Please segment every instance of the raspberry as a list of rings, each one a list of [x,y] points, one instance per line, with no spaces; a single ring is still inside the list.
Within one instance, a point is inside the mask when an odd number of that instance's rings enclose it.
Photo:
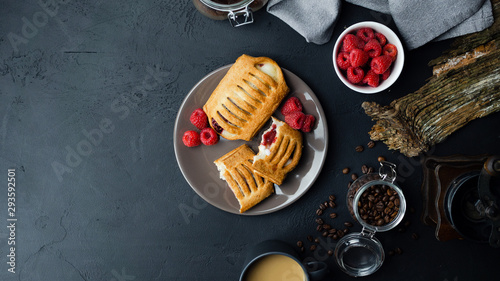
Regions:
[[[337,59],[336,61],[339,68],[343,70],[346,70],[350,65],[349,57],[349,53],[345,52],[340,52],[337,57]]]
[[[387,80],[391,73],[391,68],[389,68],[381,75],[381,79],[383,80]]]
[[[363,41],[368,42],[370,39],[374,39],[375,37],[373,29],[369,28],[362,28],[357,31],[356,36],[362,39]]]
[[[352,34],[348,34],[344,37],[343,41],[341,51],[349,53],[351,51],[356,48],[361,49],[362,49],[364,45],[364,41]]]
[[[391,56],[392,60],[392,61],[396,61],[395,60],[397,56],[398,51],[396,46],[392,44],[388,44],[383,47],[383,55],[387,55]]]
[[[377,74],[382,74],[391,66],[392,62],[392,57],[388,55],[383,55],[372,59],[370,66],[373,71]]]
[[[374,72],[374,71],[370,69],[365,76],[362,81],[363,83],[368,85],[372,87],[376,87],[379,86],[380,80],[380,79],[379,75]]]
[[[310,132],[313,129],[315,121],[315,117],[313,115],[307,114],[305,117],[304,123],[303,124],[301,128],[302,131],[308,133],[306,132]]]
[[[382,51],[382,48],[378,40],[376,39],[372,39],[366,43],[363,50],[368,53],[369,57],[372,58],[376,57],[381,55]]]
[[[219,139],[218,134],[212,128],[208,127],[203,129],[200,134],[200,138],[201,142],[205,145],[213,145],[217,143]]]
[[[387,39],[386,38],[382,33],[377,33],[376,31],[375,35],[375,39],[379,42],[382,47],[387,43]]]
[[[188,147],[193,147],[197,146],[201,144],[200,137],[199,133],[193,130],[189,130],[184,133],[182,140],[185,146],[186,145]]]
[[[356,67],[363,66],[369,59],[369,57],[367,53],[360,49],[354,49],[350,52],[349,57],[350,63],[352,67]]]
[[[302,127],[304,123],[306,115],[302,112],[298,111],[295,111],[285,116],[285,121],[288,125],[294,129],[300,130]]]
[[[196,127],[201,130],[207,127],[208,127],[208,121],[207,116],[204,111],[200,108],[198,108],[193,111],[190,117],[190,122]]]
[[[290,97],[285,103],[281,109],[281,113],[285,116],[293,112],[298,111],[302,111],[303,106],[299,99],[296,97]]]
[[[364,76],[364,72],[362,68],[358,67],[352,67],[352,66],[347,69],[347,77],[348,81],[354,84],[357,84],[361,82]]]

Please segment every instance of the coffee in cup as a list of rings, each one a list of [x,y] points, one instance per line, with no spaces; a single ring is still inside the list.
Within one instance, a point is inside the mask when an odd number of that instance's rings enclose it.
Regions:
[[[271,255],[266,255],[258,259],[251,264],[247,270],[243,279],[245,281],[275,281],[279,280],[298,281],[302,281],[306,280],[304,268],[294,259],[285,255],[277,254],[269,254]]]

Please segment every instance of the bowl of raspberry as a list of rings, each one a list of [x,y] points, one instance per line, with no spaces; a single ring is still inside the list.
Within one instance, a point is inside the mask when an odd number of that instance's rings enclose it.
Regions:
[[[390,87],[398,78],[402,71],[404,63],[404,52],[402,44],[399,38],[391,29],[384,25],[376,22],[367,21],[355,24],[345,29],[336,41],[333,52],[333,63],[335,71],[340,79],[346,86],[355,91],[365,94],[371,94],[378,93]]]

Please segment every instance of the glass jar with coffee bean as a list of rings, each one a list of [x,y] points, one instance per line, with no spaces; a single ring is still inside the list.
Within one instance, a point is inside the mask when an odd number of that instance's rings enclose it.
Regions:
[[[335,255],[337,263],[344,272],[352,276],[365,276],[373,273],[380,268],[384,260],[385,255],[380,241],[374,237],[376,232],[387,231],[397,226],[403,219],[406,209],[406,202],[402,190],[394,183],[396,179],[396,165],[382,160],[378,173],[369,173],[359,177],[350,186],[346,197],[348,209],[353,218],[363,227],[361,233],[352,233],[345,236],[338,243],[335,250]]]

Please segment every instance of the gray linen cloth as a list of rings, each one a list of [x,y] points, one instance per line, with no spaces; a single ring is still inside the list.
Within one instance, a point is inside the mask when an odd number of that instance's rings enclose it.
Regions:
[[[408,49],[415,49],[433,40],[442,40],[480,31],[492,25],[494,20],[490,0],[345,0],[349,2],[382,13],[390,15],[401,35],[404,43]],[[329,41],[332,35],[334,27],[341,9],[341,0],[268,0],[267,11],[285,22],[305,38],[308,43],[323,44]]]

